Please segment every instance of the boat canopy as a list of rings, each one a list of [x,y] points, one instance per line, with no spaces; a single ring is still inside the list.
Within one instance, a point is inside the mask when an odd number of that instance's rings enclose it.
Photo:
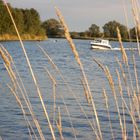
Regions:
[[[100,39],[96,39],[95,38],[94,43],[98,43],[109,44],[109,41],[107,40]]]

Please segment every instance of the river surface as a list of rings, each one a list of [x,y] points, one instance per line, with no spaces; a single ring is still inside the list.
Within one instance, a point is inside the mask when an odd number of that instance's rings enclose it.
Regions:
[[[38,83],[50,120],[54,127],[56,139],[60,139],[56,124],[57,119],[58,121],[58,108],[60,108],[62,120],[62,130],[64,139],[69,140],[73,139],[88,140],[95,139],[95,132],[90,126],[89,121],[94,127],[97,130],[95,115],[92,108],[87,102],[81,81],[82,77],[80,69],[66,40],[64,39],[47,39],[49,40],[39,42],[25,41],[24,45]],[[115,139],[122,139],[122,135],[118,117],[118,112],[116,108],[115,100],[104,72],[93,59],[95,59],[103,65],[108,67],[112,75],[114,81],[116,93],[118,99],[118,103],[122,119],[125,123],[127,136],[132,140],[133,134],[133,123],[127,109],[123,112],[122,101],[120,98],[116,68],[120,72],[119,64],[116,61],[116,57],[122,64],[122,56],[119,50],[104,51],[94,50],[90,49],[90,40],[74,40],[75,45],[84,68],[89,84],[98,115],[103,139],[107,140],[112,139],[112,135],[110,127],[110,121],[112,125],[113,134]],[[8,85],[12,86],[11,81],[3,64],[3,61],[0,57],[0,137],[4,140],[14,140],[18,139],[22,140],[26,140],[30,139],[29,133],[27,127],[23,114],[9,88]],[[0,42],[9,52],[13,58],[16,67],[15,71],[17,70],[24,84],[35,114],[39,122],[45,138],[46,140],[52,139],[47,120],[44,116],[43,110],[37,94],[36,88],[32,79],[25,57],[18,41],[13,41],[9,42]],[[132,56],[134,55],[137,68],[138,80],[140,80],[140,59],[138,51],[130,51],[126,51],[129,61],[129,70],[131,76],[127,79],[128,83],[132,88],[136,89],[136,83]],[[53,108],[54,104],[53,91],[53,83],[47,71],[53,76],[56,81],[55,91],[56,97],[56,110],[54,115]],[[61,76],[55,69],[41,50],[38,45],[45,50],[59,69]],[[38,138],[37,130],[33,124],[30,114],[20,94],[19,96],[27,113],[27,117],[31,122]],[[105,88],[108,99],[108,105],[110,118],[109,120],[108,113],[103,94],[103,90]],[[138,44],[128,42],[123,44],[125,48],[136,48]],[[127,102],[129,108],[129,99],[125,87],[123,87],[124,100]],[[111,42],[112,48],[119,48],[119,42]],[[126,68],[126,75],[130,75],[129,74]],[[122,78],[122,86],[125,86]],[[54,116],[55,121],[53,121],[53,114]],[[139,120],[137,124],[139,127]],[[19,83],[21,86],[20,80]]]

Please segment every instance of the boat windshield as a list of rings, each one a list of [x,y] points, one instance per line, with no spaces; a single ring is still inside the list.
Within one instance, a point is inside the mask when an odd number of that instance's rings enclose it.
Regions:
[[[93,43],[98,43],[109,44],[108,40],[105,40],[97,39],[93,41],[95,42]]]
[[[101,43],[103,41],[99,40],[94,40],[95,43]]]

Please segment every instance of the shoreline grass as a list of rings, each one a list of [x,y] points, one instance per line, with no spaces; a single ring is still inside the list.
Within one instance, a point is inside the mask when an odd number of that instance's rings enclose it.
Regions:
[[[23,34],[25,35],[21,35],[21,39],[25,41],[34,41],[39,40],[40,41],[48,39],[47,38],[47,36],[34,35],[28,34]],[[17,35],[3,34],[5,35],[0,35],[0,41],[19,41],[19,39]]]

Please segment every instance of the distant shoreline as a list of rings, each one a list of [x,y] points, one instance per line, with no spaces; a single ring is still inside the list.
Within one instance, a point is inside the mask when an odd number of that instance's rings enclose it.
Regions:
[[[25,35],[21,35],[21,39],[25,41],[37,41],[38,40],[39,41],[48,39],[47,38],[47,36],[40,36],[28,34],[23,34]],[[0,41],[18,41],[19,39],[17,35],[3,34],[5,35],[0,35]]]
[[[58,37],[52,37],[42,36],[38,36],[27,34],[23,34],[25,35],[21,35],[21,39],[24,41],[42,41],[46,40],[50,38],[59,39],[64,38],[66,37],[60,37],[56,36]],[[19,38],[15,35],[11,35],[7,34],[5,35],[0,35],[0,41],[19,41]],[[96,38],[87,37],[83,38],[85,37],[79,37],[77,38],[71,38],[73,39],[88,40],[93,40]],[[123,42],[137,42],[137,40],[135,39],[130,39],[132,40],[126,39],[122,39]],[[116,38],[105,38],[103,39],[108,39],[110,41],[118,41],[118,39]]]
[[[80,39],[80,40],[93,40],[96,39],[97,37],[94,38],[93,37],[78,37],[77,38],[75,37],[75,38],[74,37],[72,39]],[[137,42],[137,40],[136,39],[131,39],[131,40],[130,39],[122,39],[123,42]],[[118,41],[118,38],[103,38],[109,40],[109,41]],[[54,39],[56,38],[57,39],[57,38],[59,39],[59,38],[65,38],[65,37],[50,37],[50,38],[54,38]],[[49,37],[48,37],[49,38]]]

